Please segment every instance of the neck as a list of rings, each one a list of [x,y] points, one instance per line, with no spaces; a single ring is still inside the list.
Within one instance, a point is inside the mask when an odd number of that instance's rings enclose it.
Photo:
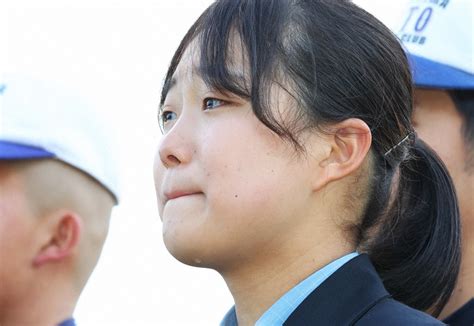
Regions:
[[[464,305],[468,301],[474,297],[474,244],[473,237],[468,237],[466,234],[463,240],[462,261],[460,271],[456,286],[450,299],[438,319],[443,319],[447,317]]]
[[[19,325],[30,326],[49,326],[56,325],[65,320],[71,318],[80,293],[73,290],[72,285],[60,286],[56,286],[52,275],[48,281],[36,282],[32,288],[20,298],[14,302],[9,302],[0,317],[0,325],[5,326],[14,326]]]
[[[252,262],[243,263],[237,268],[221,272],[234,298],[237,317],[239,325],[253,325],[267,309],[283,295],[303,280],[332,261],[355,250],[353,245],[345,241],[343,237],[328,236],[328,234],[341,234],[337,232],[324,232],[324,236],[308,232],[305,234],[300,233],[298,237],[287,237],[287,241],[277,241],[278,245],[277,250],[258,250],[264,253],[252,258]],[[324,241],[317,241],[324,238]]]

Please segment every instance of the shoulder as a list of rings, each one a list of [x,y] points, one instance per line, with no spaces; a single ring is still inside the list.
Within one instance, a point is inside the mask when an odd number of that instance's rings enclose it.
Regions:
[[[354,325],[362,326],[363,325],[382,325],[386,326],[405,325],[446,325],[429,315],[409,307],[401,303],[390,298],[387,298],[380,301],[372,307],[357,320]]]
[[[315,325],[340,325],[377,326],[382,325],[386,326],[405,325],[443,325],[443,323],[424,313],[411,308],[393,299],[384,287],[383,283],[367,255],[362,254],[348,262],[336,271],[308,296],[292,313],[283,325],[290,326]]]
[[[448,324],[453,326],[460,325],[474,325],[474,298],[473,298],[465,304],[451,315],[444,320],[444,322]]]

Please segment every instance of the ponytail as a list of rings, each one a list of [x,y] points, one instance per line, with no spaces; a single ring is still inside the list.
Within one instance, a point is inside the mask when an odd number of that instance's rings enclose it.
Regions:
[[[364,246],[381,277],[387,290],[396,299],[416,309],[428,311],[437,317],[449,299],[455,285],[460,263],[460,217],[454,187],[445,166],[434,152],[421,139],[413,139],[412,145],[403,147],[407,154],[395,156],[402,157],[398,172],[387,155],[377,157],[386,161],[385,168],[380,164],[385,173],[378,173],[376,188],[377,193],[372,194],[372,199],[361,227],[361,232],[367,227],[375,227],[375,235]],[[398,183],[391,182],[394,176]],[[388,205],[388,209],[380,210]],[[361,235],[362,239],[369,236]],[[376,210],[370,213],[371,208]]]

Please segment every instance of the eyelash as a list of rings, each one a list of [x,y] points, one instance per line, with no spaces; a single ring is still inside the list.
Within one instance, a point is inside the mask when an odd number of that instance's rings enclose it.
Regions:
[[[203,103],[203,110],[211,110],[221,106],[225,104],[227,102],[225,101],[217,98],[211,97],[206,97],[208,98],[204,98]],[[208,108],[207,106],[207,102],[211,100],[213,100],[219,102],[220,104],[215,107],[211,108]]]
[[[212,110],[221,106],[227,103],[227,102],[221,99],[216,98],[212,97],[207,97],[203,99],[202,105],[202,109],[203,111]],[[168,110],[164,110],[166,111],[161,111],[159,117],[159,122],[160,128],[164,133],[164,130],[165,126],[168,121],[173,120],[177,118],[175,112]],[[211,101],[215,101],[219,103],[219,104],[213,107],[208,107],[208,102]],[[170,113],[174,115],[174,119],[173,119],[169,117]]]
[[[174,114],[176,117],[176,113],[172,111],[166,110],[160,111],[158,117],[159,126],[162,133],[163,134],[165,134],[166,129],[165,131],[166,124],[170,119],[165,118],[165,116],[169,114]]]

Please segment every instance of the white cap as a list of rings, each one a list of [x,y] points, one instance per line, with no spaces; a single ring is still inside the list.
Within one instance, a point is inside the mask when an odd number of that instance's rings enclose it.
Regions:
[[[473,0],[410,0],[407,5],[401,18],[394,26],[393,30],[398,36],[408,51],[410,63],[412,67],[415,85],[419,87],[451,89],[474,89],[474,24],[473,20],[474,14]]]
[[[0,160],[19,160],[49,158],[54,158],[62,161],[84,172],[94,178],[112,194],[117,202],[119,197],[118,184],[118,178],[108,125],[96,111],[92,110],[79,96],[57,83],[36,80],[22,75],[4,74],[0,79]]]

